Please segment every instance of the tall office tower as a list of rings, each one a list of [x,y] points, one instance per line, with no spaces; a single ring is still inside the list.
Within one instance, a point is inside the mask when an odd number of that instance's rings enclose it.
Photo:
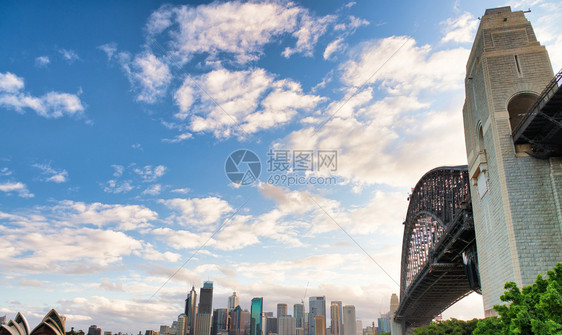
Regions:
[[[101,335],[102,332],[101,328],[98,328],[97,325],[91,325],[88,330],[88,334],[86,335]]]
[[[304,328],[304,304],[294,304],[294,312],[293,316],[295,317],[296,321],[296,328]]]
[[[219,332],[222,333],[226,332],[228,329],[230,318],[229,314],[228,313],[228,309],[224,308],[220,308],[222,309],[215,309],[213,312],[212,320],[211,333],[213,335],[217,335]]]
[[[315,335],[326,335],[326,321],[325,316],[321,315],[318,315],[314,316],[314,321]]]
[[[296,325],[296,320],[295,318],[291,316],[286,315],[284,316],[278,317],[278,335],[296,335],[297,330]]]
[[[288,308],[287,304],[284,304],[280,303],[278,304],[277,305],[277,317],[288,315]]]
[[[195,324],[197,311],[197,294],[194,285],[191,290],[187,296],[185,308],[186,321],[185,328],[186,334],[190,335],[194,335]],[[184,333],[179,333],[176,335],[184,335]]]
[[[200,290],[200,297],[198,310],[196,319],[195,328],[195,335],[210,335],[211,331],[212,300],[213,294],[213,281],[206,281],[203,286]]]
[[[161,325],[160,328],[160,332],[159,330],[160,335],[168,335],[170,332],[170,327],[166,325]]]
[[[228,307],[229,311],[230,311],[234,310],[239,303],[239,298],[236,293],[237,292],[233,292],[233,295],[228,298]]]
[[[522,120],[554,76],[547,50],[541,45],[523,11],[514,11],[508,6],[487,10],[481,18],[466,68],[465,88],[466,96],[463,112],[465,136],[477,248],[477,262],[479,268],[485,316],[494,315],[493,305],[502,303],[500,299],[507,281],[513,281],[520,287],[533,283],[538,273],[544,273],[562,259],[562,251],[560,247],[562,218],[562,160],[556,153],[556,148],[559,144],[560,124],[546,108],[546,99],[540,102],[540,111],[535,109],[529,118]],[[471,262],[476,261],[473,255]]]
[[[267,316],[265,320],[264,335],[267,335],[271,333],[277,334],[278,332],[278,318],[271,316]]]
[[[394,318],[399,306],[399,300],[397,294],[393,293],[391,297],[390,304],[390,313],[389,311],[390,327],[392,329],[388,330],[393,334],[399,334],[400,325],[401,324],[394,322]]]
[[[355,306],[351,305],[345,305],[347,306],[343,306],[343,335],[355,335],[356,333],[356,319]]]
[[[244,313],[240,306],[238,304],[231,313],[231,323],[229,335],[244,335],[245,330],[245,326]]]
[[[251,312],[250,331],[250,335],[263,335],[262,321],[263,307],[263,297],[253,298],[251,302]]]
[[[332,301],[331,304],[330,308],[331,326],[330,325],[331,333],[333,335],[342,335],[341,326],[342,328],[342,302],[340,301]]]
[[[356,334],[358,335],[362,335],[363,331],[363,327],[362,320],[357,320],[356,323]]]
[[[284,304],[281,303],[277,304],[277,318],[279,323],[279,318],[282,316],[288,315],[288,308],[287,304]]]
[[[304,330],[304,328],[296,328],[296,335],[305,335]]]
[[[304,314],[304,322],[303,327],[305,335],[309,335],[309,314],[310,313],[306,312]]]
[[[314,316],[322,316],[326,317],[326,301],[324,296],[319,297],[309,297],[309,312],[308,321],[309,325],[308,327],[309,331],[308,335],[316,335],[315,328],[315,321]]]
[[[186,319],[186,315],[183,313],[178,316],[176,334],[185,334],[186,330],[185,331]]]

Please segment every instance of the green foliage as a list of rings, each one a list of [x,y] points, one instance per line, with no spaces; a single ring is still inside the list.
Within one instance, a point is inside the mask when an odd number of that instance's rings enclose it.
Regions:
[[[562,263],[558,263],[553,269],[547,272],[548,277],[546,278],[539,274],[534,284],[524,287],[521,291],[514,282],[507,282],[505,286],[506,292],[499,298],[509,305],[495,305],[494,308],[500,316],[499,318],[488,318],[479,321],[474,333],[475,335],[518,334],[534,334],[541,335],[562,334]]]
[[[439,335],[443,334],[466,335],[470,335],[476,327],[479,320],[475,319],[468,321],[464,321],[460,320],[454,319],[443,321],[439,321],[433,322],[425,327],[416,328],[413,334],[418,335]]]

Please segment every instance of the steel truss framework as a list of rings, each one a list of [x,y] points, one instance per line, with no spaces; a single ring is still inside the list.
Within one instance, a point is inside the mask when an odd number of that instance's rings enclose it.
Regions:
[[[436,316],[460,299],[479,287],[471,286],[466,273],[466,255],[474,255],[476,246],[467,166],[458,166],[454,167],[440,167],[427,172],[418,182],[411,195],[405,224],[402,250],[400,306],[394,318],[407,327],[416,326],[428,323]],[[463,254],[465,259],[463,264]]]

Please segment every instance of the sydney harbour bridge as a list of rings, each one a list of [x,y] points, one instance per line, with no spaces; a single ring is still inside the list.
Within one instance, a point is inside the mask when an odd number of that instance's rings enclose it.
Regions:
[[[472,292],[483,294],[486,317],[494,314],[493,305],[501,303],[499,299],[506,281],[514,281],[520,286],[530,284],[539,273],[544,273],[562,259],[562,71],[554,74],[545,48],[537,41],[530,23],[521,11],[512,12],[510,7],[487,9],[480,23],[468,62],[465,81],[466,97],[463,113],[468,166],[438,167],[424,174],[417,183],[410,197],[404,228],[401,264],[400,303],[393,317],[401,334],[410,332],[414,327],[425,325],[449,307]]]

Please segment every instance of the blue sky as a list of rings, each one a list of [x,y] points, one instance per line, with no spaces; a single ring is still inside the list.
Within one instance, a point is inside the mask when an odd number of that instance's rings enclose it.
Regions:
[[[465,66],[478,21],[486,8],[507,5],[498,1],[438,1],[430,3],[357,1],[245,2],[51,2],[2,3],[0,13],[0,212],[0,313],[12,317],[20,310],[35,324],[52,307],[67,316],[67,325],[82,330],[95,323],[105,330],[135,332],[171,323],[181,311],[187,289],[208,279],[215,281],[214,307],[226,307],[227,296],[236,290],[245,309],[253,296],[264,296],[265,310],[275,311],[275,303],[300,303],[308,283],[307,296],[320,295],[357,306],[357,317],[367,324],[388,310],[391,293],[398,293],[401,242],[408,192],[426,171],[437,166],[466,164],[461,115]],[[560,3],[538,0],[507,3],[515,9],[533,9],[527,16],[550,55],[555,71],[562,66],[562,9]],[[268,171],[268,153],[312,153],[316,160],[323,151],[336,152],[337,167],[321,170],[316,162],[309,171]],[[227,157],[238,149],[250,149],[261,159],[260,179],[251,185],[233,185],[224,173]],[[446,312],[445,317],[470,318],[483,316],[481,298],[473,294]],[[205,246],[165,285],[166,280],[206,242]],[[300,176],[301,184],[269,183]],[[373,262],[342,230],[346,230],[377,263]],[[312,184],[316,180],[335,182],[329,185]]]

